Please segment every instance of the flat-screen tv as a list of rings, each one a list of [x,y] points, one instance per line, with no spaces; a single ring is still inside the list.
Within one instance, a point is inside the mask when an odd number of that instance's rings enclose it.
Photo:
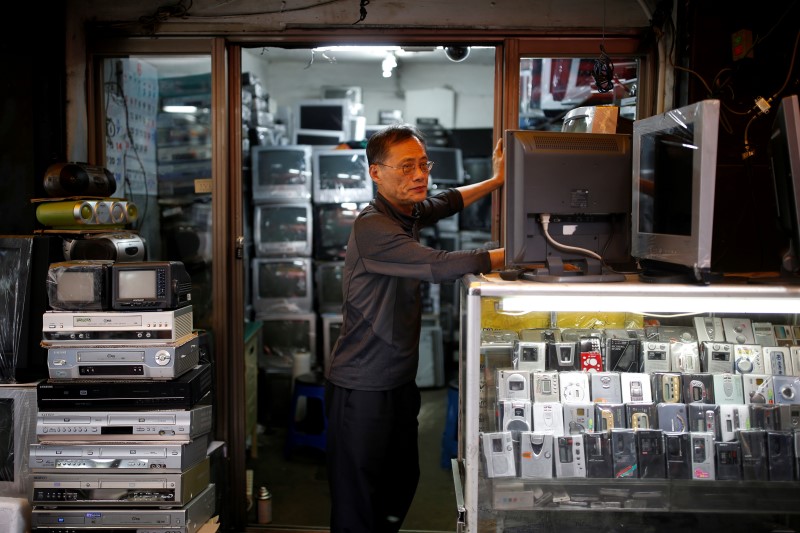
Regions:
[[[569,133],[553,131],[507,130],[504,139],[506,174],[503,211],[504,244],[507,265],[526,279],[545,282],[583,282],[622,281],[625,277],[615,269],[630,263],[631,157],[631,136],[616,134]]]
[[[315,291],[315,296],[318,312],[323,313],[341,313],[343,304],[343,277],[344,261],[318,261],[314,263]]]
[[[37,442],[36,426],[38,409],[37,404],[37,388],[33,386],[4,385],[0,387],[0,496],[23,498],[29,496],[28,492],[31,486],[32,476],[29,465],[29,454],[30,444]]]
[[[460,148],[447,147],[427,146],[426,150],[429,160],[434,162],[434,166],[431,170],[430,179],[434,188],[443,188],[460,185],[464,183],[464,171],[462,153]]]
[[[769,144],[769,152],[777,202],[779,225],[788,240],[788,248],[783,257],[781,268],[782,277],[799,280],[800,264],[800,101],[797,94],[781,99],[772,127]]]
[[[369,202],[374,196],[373,183],[368,171],[368,166],[365,149],[318,149],[313,152],[313,202],[318,203],[347,202]]]
[[[293,258],[255,258],[251,260],[252,270],[251,276],[252,288],[252,305],[255,313],[307,313],[312,311],[314,298],[313,293],[313,273],[311,259],[303,257]]]
[[[314,224],[315,235],[314,244],[314,258],[320,260],[344,260],[352,227],[356,217],[368,203],[344,202],[342,203],[314,204],[314,213],[315,217]]]
[[[666,112],[662,114],[634,121],[633,132],[632,213],[631,217],[632,255],[638,259],[641,270],[640,279],[650,282],[678,282],[707,283],[712,279],[711,261],[720,100],[709,99]]]
[[[268,357],[273,356],[285,358],[292,358],[293,354],[299,352],[306,352],[311,354],[311,360],[312,368],[316,358],[317,348],[317,313],[268,313],[266,314],[256,314],[256,320],[263,322],[264,353]]]
[[[251,169],[252,197],[254,202],[290,200],[307,200],[311,198],[312,192],[312,149],[310,145],[297,144],[280,146],[252,146],[251,151]]]
[[[310,257],[312,253],[313,229],[313,219],[312,204],[308,202],[286,202],[288,203],[260,204],[254,206],[253,223],[254,227],[253,236],[256,257],[285,256],[305,256]]]

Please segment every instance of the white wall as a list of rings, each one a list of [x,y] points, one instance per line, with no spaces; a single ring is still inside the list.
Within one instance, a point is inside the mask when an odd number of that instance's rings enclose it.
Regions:
[[[437,63],[404,64],[401,58],[391,78],[383,78],[379,61],[367,63],[359,62],[330,62],[320,58],[318,53],[312,63],[310,51],[307,61],[275,61],[269,59],[269,53],[257,48],[243,52],[243,70],[256,74],[267,91],[273,104],[282,107],[291,107],[297,100],[321,98],[320,86],[360,86],[362,90],[362,100],[368,124],[378,124],[378,110],[399,109],[405,116],[415,116],[413,110],[407,109],[406,92],[430,89],[449,89],[455,94],[455,115],[451,128],[493,127],[494,65],[449,62]]]

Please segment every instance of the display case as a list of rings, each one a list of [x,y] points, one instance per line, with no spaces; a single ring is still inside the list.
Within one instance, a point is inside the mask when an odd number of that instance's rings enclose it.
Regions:
[[[800,482],[797,453],[800,432],[800,339],[797,314],[800,309],[800,287],[758,283],[733,277],[707,285],[641,283],[635,276],[613,283],[547,283],[531,281],[504,281],[495,273],[462,278],[460,303],[459,428],[458,458],[453,460],[458,532],[619,531],[654,531],[697,530],[760,531],[795,530],[800,522]]]

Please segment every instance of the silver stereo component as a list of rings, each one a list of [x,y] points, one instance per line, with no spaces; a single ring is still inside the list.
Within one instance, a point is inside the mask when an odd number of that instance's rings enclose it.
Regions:
[[[755,342],[755,344],[758,344],[762,346],[776,346],[778,343],[772,323],[768,322],[753,322],[752,326]]]
[[[755,337],[753,331],[751,319],[746,318],[724,318],[722,319],[726,342],[737,344],[755,344]]]
[[[90,234],[78,239],[65,238],[63,248],[64,256],[66,261],[81,260],[109,260],[119,262],[129,262],[144,261],[146,257],[145,243],[140,235],[129,232],[115,232],[113,233],[104,233]]]
[[[670,344],[670,348],[671,370],[675,372],[692,373],[696,373],[701,371],[701,367],[699,351],[699,347],[697,342],[678,342]]]
[[[656,342],[647,340],[641,342],[641,356],[642,372],[649,374],[660,372],[671,372],[670,342]]]
[[[32,505],[85,506],[134,506],[141,507],[156,506],[163,507],[184,505],[202,492],[210,484],[210,458],[206,458],[182,473],[152,473],[142,474],[82,472],[78,473],[34,473],[33,478],[33,489],[31,499]]]
[[[713,381],[714,397],[715,403],[722,405],[725,404],[744,404],[743,379],[741,374],[736,374],[729,372],[725,373],[713,374]]]
[[[621,382],[623,403],[647,403],[652,402],[652,397],[650,375],[646,373],[624,372],[620,374]]]
[[[716,480],[715,464],[714,441],[714,434],[710,432],[693,432],[690,434],[692,478],[696,480]]]
[[[504,400],[508,399],[515,400],[531,400],[530,381],[530,375],[529,371],[510,369],[497,369],[498,396],[498,400]]]
[[[694,317],[694,323],[697,335],[698,342],[725,342],[725,336],[722,319],[717,317],[704,316],[706,317]]]
[[[81,471],[131,473],[157,472],[178,473],[197,463],[207,455],[208,439],[205,435],[186,443],[162,443],[146,444],[136,443],[114,444],[55,444],[31,443],[29,449],[29,467],[33,472],[52,471]]]
[[[95,346],[61,346],[48,348],[48,365],[49,377],[53,379],[130,379],[169,380],[179,377],[199,364],[199,339],[195,332],[173,343],[167,343],[159,345],[136,344]]]
[[[773,379],[771,375],[761,374],[748,374],[742,376],[744,404],[775,404],[775,399],[773,385]]]
[[[98,510],[91,510],[83,508],[60,508],[54,509],[44,506],[34,506],[31,517],[32,528],[44,532],[55,529],[79,533],[87,533],[114,528],[129,530],[133,533],[156,531],[163,530],[167,533],[197,533],[214,514],[216,505],[216,488],[214,484],[210,485],[183,507],[163,509],[151,508],[124,509],[113,508]]]
[[[736,431],[742,429],[750,429],[750,411],[747,405],[741,404],[725,404],[720,406],[720,419],[721,441],[730,442],[736,440]]]
[[[121,440],[136,441],[189,441],[209,432],[212,426],[212,405],[199,405],[189,410],[128,411],[86,411],[48,412],[39,411],[37,415],[36,431],[39,442],[84,441],[117,441]]]
[[[536,432],[522,432],[520,435],[520,477],[525,478],[552,478],[554,469],[553,464],[553,435],[551,434]]]
[[[524,339],[514,342],[514,368],[521,370],[526,370],[530,372],[541,371],[546,370],[547,354],[547,344],[543,341],[528,341]],[[521,334],[525,331],[524,329]]]
[[[580,371],[562,371],[559,375],[560,398],[562,403],[584,403],[590,401],[590,393],[588,372]]]
[[[708,341],[701,344],[701,371],[711,373],[729,373],[734,372],[733,361],[733,349],[732,344]]]
[[[594,403],[589,402],[585,403],[563,403],[564,435],[577,435],[588,432],[594,431],[595,411]]]
[[[752,344],[733,344],[732,351],[734,366],[734,372],[742,374],[764,374],[766,373],[760,345]]]
[[[191,304],[180,308],[166,311],[102,311],[94,312],[46,311],[43,315],[43,345],[48,348],[52,346],[92,345],[92,343],[125,344],[136,343],[159,344],[175,342],[193,332],[193,310]]]
[[[514,447],[511,432],[506,431],[502,432],[483,433],[482,438],[483,452],[485,460],[487,478],[512,477],[516,477],[516,466],[514,454]]]
[[[555,472],[557,478],[570,478],[575,477],[586,478],[586,473],[585,454],[583,451],[583,441],[584,439],[582,435],[573,435],[569,436],[560,436],[555,438],[554,450],[555,452]]]
[[[534,372],[532,376],[532,400],[534,403],[559,402],[560,400],[559,371],[546,371],[544,372]]]
[[[763,358],[765,369],[764,373],[774,375],[788,376],[795,375],[790,354],[790,348],[785,346],[781,347],[772,345],[762,346]]]
[[[589,374],[590,382],[591,400],[596,403],[621,403],[622,399],[621,384],[619,372],[592,372]]]
[[[773,387],[775,399],[775,402],[779,404],[800,404],[800,377],[793,376],[773,375]]]
[[[564,429],[563,408],[561,403],[555,402],[541,402],[537,403],[533,403],[533,431],[540,433],[545,433],[552,434],[557,436],[564,435]]]

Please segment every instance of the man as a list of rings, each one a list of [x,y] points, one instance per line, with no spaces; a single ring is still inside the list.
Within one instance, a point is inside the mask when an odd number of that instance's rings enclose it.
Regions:
[[[419,479],[418,422],[420,395],[415,383],[421,325],[421,280],[438,283],[455,279],[469,273],[484,273],[504,266],[504,249],[447,252],[430,248],[418,242],[420,229],[454,214],[504,184],[502,140],[498,142],[493,155],[494,177],[478,183],[463,186],[428,197],[428,180],[433,162],[428,160],[424,137],[411,125],[392,125],[372,135],[366,149],[370,175],[378,190],[375,198],[356,218],[348,243],[343,274],[343,322],[327,374],[326,402],[328,421],[327,450],[328,474],[332,500],[331,531],[335,533],[381,533],[398,531],[412,502]]]

